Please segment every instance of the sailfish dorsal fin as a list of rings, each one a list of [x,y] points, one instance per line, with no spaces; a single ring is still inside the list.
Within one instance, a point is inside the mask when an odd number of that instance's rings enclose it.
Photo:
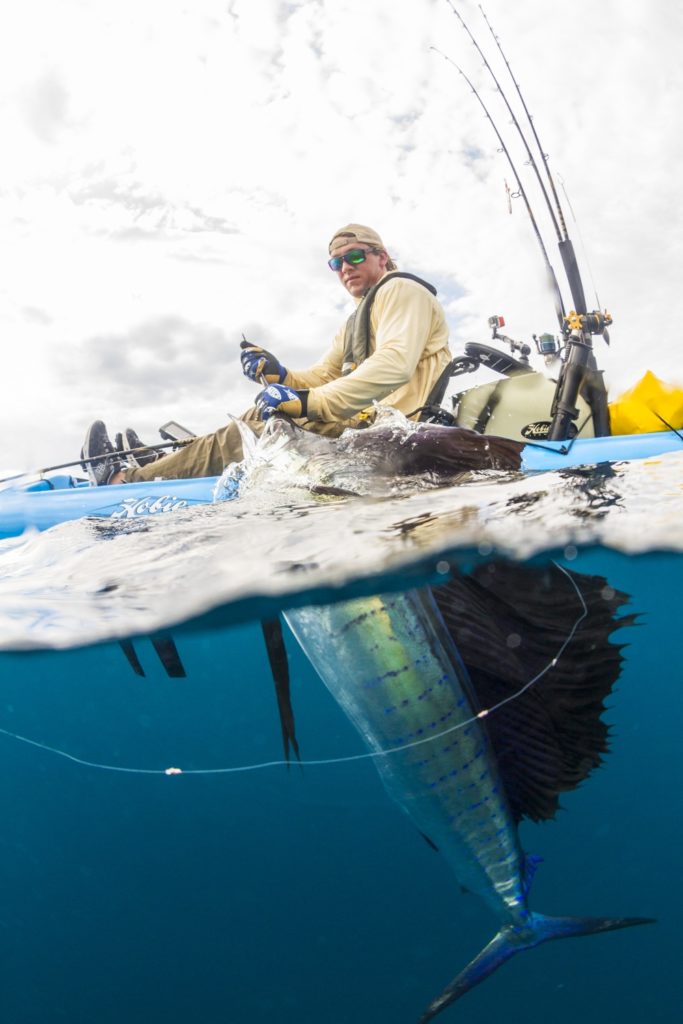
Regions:
[[[433,591],[439,610],[469,672],[479,709],[494,707],[538,676],[531,687],[485,719],[514,817],[543,820],[553,817],[559,806],[559,793],[576,788],[601,761],[608,745],[608,727],[602,719],[604,703],[621,671],[621,646],[610,642],[613,631],[633,623],[634,616],[617,616],[628,596],[611,588],[604,577],[570,573],[553,564],[541,568],[500,561],[479,566],[471,575],[458,577]]]

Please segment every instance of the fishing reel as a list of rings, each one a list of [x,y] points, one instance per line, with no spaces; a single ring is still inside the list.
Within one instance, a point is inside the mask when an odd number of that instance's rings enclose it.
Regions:
[[[536,334],[532,335],[538,354],[549,360],[559,355],[561,348],[559,341],[552,333],[544,333],[538,336]]]
[[[596,311],[589,314],[579,314],[574,311],[570,311],[564,318],[567,332],[578,331],[584,334],[598,335],[602,336],[607,344],[609,344],[609,334],[607,327],[611,325],[613,321],[612,317],[609,313]]]
[[[549,370],[553,369],[557,364],[561,362],[564,349],[564,338],[558,337],[551,333],[547,332],[540,335],[532,334],[537,353],[543,357],[545,365]]]

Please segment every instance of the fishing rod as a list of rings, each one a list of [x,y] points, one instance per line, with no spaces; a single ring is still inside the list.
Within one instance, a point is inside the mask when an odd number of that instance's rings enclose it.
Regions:
[[[432,50],[441,56],[454,67],[465,80],[481,106],[497,137],[502,151],[507,159],[515,179],[518,190],[517,194],[523,199],[537,240],[544,258],[547,276],[555,297],[555,306],[559,324],[561,330],[565,331],[566,317],[561,292],[535,217],[521,179],[508,148],[482,97],[469,78],[454,60],[446,55],[436,47],[430,46]]]
[[[560,290],[526,194],[509,152],[484,102],[472,83],[454,61],[447,57],[465,79],[485,112],[512,169],[542,251],[546,268],[556,299],[556,309],[561,330],[565,340],[565,358],[562,364],[550,413],[551,419],[547,435],[549,440],[564,440],[576,434],[577,404],[579,393],[583,394],[592,410],[596,437],[610,434],[605,388],[593,354],[592,334],[603,334],[612,320],[609,314],[598,311],[588,312],[578,264],[547,161],[532,119],[507,60],[480,5],[482,11],[515,84],[541,154],[556,202],[560,225],[523,130],[494,72],[475,38],[451,0],[446,1],[474,44],[504,101],[525,148],[543,194],[558,240],[558,246],[575,308],[565,316]]]
[[[542,159],[555,202],[556,214],[525,134],[505,93],[494,71],[476,39],[463,18],[451,0],[447,0],[452,12],[458,19],[480,56],[505,104],[526,151],[529,163],[533,170],[545,201],[558,241],[558,246],[569,286],[575,311],[583,314],[587,313],[587,305],[582,282],[572,242],[569,237],[564,216],[559,198],[549,166],[547,155],[542,146],[532,118],[507,58],[480,3],[479,8],[494,39],[511,77],[528,120]]]
[[[487,25],[510,75],[527,118],[542,159],[553,195],[563,237],[568,240],[568,233],[564,216],[559,198],[548,162],[548,156],[542,146],[532,117],[529,111],[518,83],[514,75],[510,64],[503,50],[498,36],[495,32],[481,4],[479,4],[479,9]]]
[[[535,173],[538,184],[544,198],[558,239],[558,243],[562,241],[563,236],[547,191],[543,183],[539,169],[525,135],[503,89],[494,71],[476,39],[464,19],[451,0],[447,0],[452,12],[458,19],[479,54],[497,89],[505,103],[513,123],[526,150],[529,163]],[[560,217],[566,236],[566,229],[563,218],[560,212]]]
[[[547,155],[542,146],[532,117],[529,111],[518,83],[497,36],[481,4],[479,8],[507,68],[526,116],[543,162],[554,200],[562,231],[562,237],[558,237],[558,246],[571,292],[576,312],[586,314],[588,310],[583,286],[573,245],[569,237],[564,216]],[[524,137],[514,115],[513,119],[523,139]],[[540,181],[540,176],[534,160],[532,164]],[[501,90],[502,95],[511,113],[510,105]],[[557,221],[551,211],[552,218],[557,231]],[[547,201],[550,206],[546,191],[543,189]],[[524,138],[525,145],[529,153],[529,148]]]
[[[587,267],[596,301],[596,308],[601,309],[602,307],[589,258],[578,220],[574,211],[564,180],[558,172],[557,178],[563,193],[576,228],[581,246],[582,255]],[[609,346],[609,336],[606,330],[603,335],[605,341]]]
[[[125,453],[119,451],[111,452],[85,458],[79,458],[66,462],[48,467],[20,473],[1,479],[0,484],[6,483],[29,476],[41,476],[46,473],[79,465],[84,467],[112,457],[127,455],[134,455],[148,453],[152,447],[156,450],[181,447],[189,443],[193,438],[175,440],[150,446],[143,446],[133,449],[127,449]]]

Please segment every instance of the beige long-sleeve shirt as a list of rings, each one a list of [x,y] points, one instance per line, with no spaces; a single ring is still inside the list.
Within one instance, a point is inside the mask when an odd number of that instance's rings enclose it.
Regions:
[[[306,370],[288,372],[284,383],[293,388],[308,389],[308,419],[334,422],[351,420],[361,413],[372,410],[372,403],[376,401],[396,408],[407,416],[424,405],[440,374],[452,358],[448,346],[448,331],[442,307],[429,290],[417,282],[406,278],[394,278],[379,288],[371,309],[369,356],[347,376],[342,376],[345,326],[336,334],[331,350],[318,363]]]

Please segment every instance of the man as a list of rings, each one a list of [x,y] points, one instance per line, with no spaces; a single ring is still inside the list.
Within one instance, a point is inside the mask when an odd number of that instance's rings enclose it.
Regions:
[[[272,353],[243,341],[241,357],[244,373],[252,380],[267,385],[257,397],[256,404],[240,417],[257,434],[261,434],[266,420],[278,412],[291,416],[303,429],[330,436],[339,436],[345,429],[366,426],[374,417],[374,401],[391,406],[408,416],[416,417],[451,360],[445,315],[432,286],[413,275],[399,273],[378,233],[362,224],[349,224],[335,233],[329,245],[329,265],[358,306],[336,336],[331,349],[316,365],[301,371],[287,370]],[[95,484],[105,484],[219,475],[226,465],[243,457],[240,433],[234,423],[193,441],[175,453],[156,460],[152,454],[146,464],[127,469],[108,437],[103,423],[97,420],[88,431],[81,457],[97,460],[89,464],[89,472]]]

